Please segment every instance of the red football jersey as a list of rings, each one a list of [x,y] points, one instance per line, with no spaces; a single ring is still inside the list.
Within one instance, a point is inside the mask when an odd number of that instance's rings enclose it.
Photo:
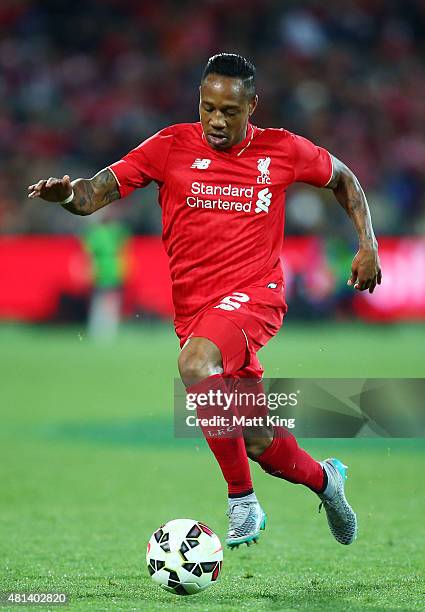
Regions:
[[[215,150],[206,142],[200,122],[174,125],[164,129],[145,141],[120,160],[109,167],[117,179],[121,197],[125,197],[134,190],[155,181],[159,188],[159,202],[162,209],[163,232],[162,237],[169,260],[176,317],[176,322],[184,322],[230,293],[265,278],[273,271],[281,278],[282,270],[280,259],[283,241],[285,190],[292,183],[299,181],[320,187],[328,183],[332,174],[332,163],[329,153],[306,139],[282,129],[261,129],[249,123],[246,138],[236,146],[220,151]]]

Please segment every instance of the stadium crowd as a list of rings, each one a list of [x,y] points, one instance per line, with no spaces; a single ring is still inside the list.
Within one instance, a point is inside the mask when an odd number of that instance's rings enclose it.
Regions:
[[[219,51],[242,52],[257,65],[257,88],[261,100],[253,122],[260,126],[284,127],[308,137],[345,161],[356,173],[367,192],[378,234],[421,234],[425,229],[425,0],[337,0],[317,1],[241,0],[167,1],[145,0],[89,0],[79,3],[63,0],[1,0],[0,15],[0,233],[64,233],[80,231],[82,220],[54,206],[26,200],[26,186],[36,179],[68,173],[74,178],[90,175],[121,156],[151,134],[171,123],[197,120],[198,80],[208,56]],[[349,237],[353,234],[341,211],[336,214],[333,197],[302,185],[291,188],[288,203],[288,230],[292,233],[330,234],[337,224]],[[160,233],[160,216],[153,187],[114,206],[136,233]]]

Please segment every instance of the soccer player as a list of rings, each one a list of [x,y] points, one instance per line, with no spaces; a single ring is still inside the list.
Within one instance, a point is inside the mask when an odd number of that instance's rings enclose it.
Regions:
[[[57,202],[73,214],[88,215],[154,181],[158,185],[163,224],[163,242],[169,258],[175,314],[175,329],[180,340],[179,371],[188,392],[195,394],[211,391],[226,393],[230,380],[261,380],[263,371],[256,354],[279,330],[286,310],[281,256],[284,224],[285,191],[290,184],[301,181],[319,188],[331,189],[353,223],[359,237],[359,249],[353,260],[348,284],[356,290],[373,292],[382,279],[376,241],[364,192],[352,171],[330,153],[306,139],[282,129],[262,129],[249,122],[258,102],[255,85],[255,67],[240,55],[221,53],[210,58],[202,75],[199,104],[200,122],[173,125],[162,130],[90,179],[50,178],[30,185],[28,197]],[[357,519],[344,494],[345,466],[336,458],[318,462],[299,446],[294,436],[281,427],[263,428],[256,433],[242,428],[236,434],[207,426],[204,434],[227,482],[229,527],[226,542],[230,547],[255,542],[265,525],[265,514],[255,495],[251,479],[248,456],[271,475],[306,486],[318,495],[326,511],[329,526],[338,543],[349,544],[357,537]],[[198,408],[198,414],[213,414],[215,406]]]

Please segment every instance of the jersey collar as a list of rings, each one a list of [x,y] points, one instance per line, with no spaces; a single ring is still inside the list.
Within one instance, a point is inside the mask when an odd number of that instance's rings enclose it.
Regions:
[[[201,136],[203,141],[207,147],[216,153],[227,155],[233,155],[240,156],[250,145],[253,139],[255,132],[254,126],[248,122],[246,135],[244,139],[239,143],[229,148],[222,150],[218,150],[214,149],[210,146],[206,140],[201,124],[200,123],[201,131]]]

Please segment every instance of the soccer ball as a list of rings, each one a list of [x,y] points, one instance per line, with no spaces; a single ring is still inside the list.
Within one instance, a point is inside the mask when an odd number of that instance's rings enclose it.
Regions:
[[[148,543],[146,558],[148,570],[153,580],[166,590],[177,595],[188,595],[195,594],[205,589],[217,580],[222,567],[223,553],[222,546],[218,537],[210,528],[201,522],[190,519],[177,519],[168,522],[153,533]]]

